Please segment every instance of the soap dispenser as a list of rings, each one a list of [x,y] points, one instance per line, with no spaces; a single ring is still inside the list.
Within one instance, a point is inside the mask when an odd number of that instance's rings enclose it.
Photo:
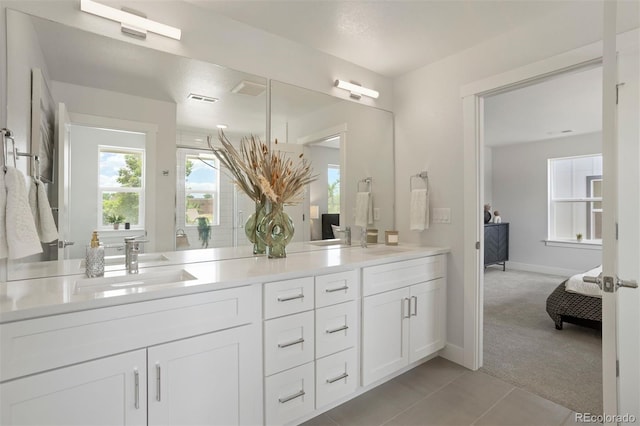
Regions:
[[[86,260],[85,258],[86,273],[87,277],[100,277],[104,275],[104,247],[100,243],[97,231],[93,231],[90,246],[86,248]]]

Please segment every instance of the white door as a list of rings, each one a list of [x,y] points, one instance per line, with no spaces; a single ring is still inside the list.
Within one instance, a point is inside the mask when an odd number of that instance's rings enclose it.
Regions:
[[[633,416],[636,422],[640,423],[640,289],[620,287],[616,290],[616,276],[628,284],[640,282],[640,174],[638,170],[640,163],[640,133],[638,119],[640,115],[640,87],[639,30],[615,36],[615,2],[605,2],[610,11],[605,16],[604,80],[604,119],[603,123],[604,153],[603,240],[603,276],[613,282],[614,293],[604,292],[603,301],[603,344],[603,371],[604,413]],[[613,422],[627,423],[629,418],[613,419]],[[619,362],[619,376],[616,381],[616,356]],[[616,85],[618,102],[616,109]]]
[[[363,369],[363,385],[365,386],[398,370],[408,364],[409,334],[409,314],[410,291],[408,287],[363,298],[363,309]]]
[[[148,348],[148,374],[149,380],[148,399],[149,425],[233,425],[261,423],[261,400],[260,341],[256,337],[256,326],[245,326]]]
[[[59,103],[56,113],[56,121],[57,175],[57,184],[54,190],[56,196],[52,197],[56,204],[55,206],[58,210],[57,218],[58,234],[58,260],[69,259],[69,249],[66,247],[74,243],[68,241],[70,233],[69,212],[69,187],[70,183],[69,150],[69,126],[71,122],[66,107],[64,103]]]
[[[429,355],[444,347],[445,341],[445,308],[446,304],[445,285],[445,278],[422,283],[411,286],[410,305],[410,335],[409,362],[412,363]]]
[[[0,385],[0,425],[63,425],[67,426],[110,425],[147,425],[146,394],[146,352],[144,349],[35,375]]]

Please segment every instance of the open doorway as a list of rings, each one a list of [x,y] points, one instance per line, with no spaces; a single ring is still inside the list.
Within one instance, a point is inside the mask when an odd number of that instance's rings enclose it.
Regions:
[[[602,68],[593,65],[483,98],[484,116],[483,149],[485,222],[484,227],[484,277],[483,371],[579,412],[602,413],[601,300],[599,290],[583,286],[581,276],[602,264],[601,243],[602,127],[601,116],[602,94]]]

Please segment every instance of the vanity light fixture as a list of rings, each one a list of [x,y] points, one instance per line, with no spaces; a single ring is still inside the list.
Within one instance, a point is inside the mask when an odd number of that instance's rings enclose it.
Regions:
[[[379,96],[379,92],[375,90],[364,87],[359,84],[355,82],[349,82],[342,80],[335,80],[334,86],[345,90],[350,91],[350,97],[354,99],[360,99],[362,95],[370,97],[376,100]]]
[[[138,13],[138,12],[126,9],[121,10],[110,7],[92,0],[81,0],[80,7],[81,11],[92,14],[121,23],[123,32],[142,38],[146,38],[147,31],[178,40],[181,40],[181,29],[147,19],[144,15]]]

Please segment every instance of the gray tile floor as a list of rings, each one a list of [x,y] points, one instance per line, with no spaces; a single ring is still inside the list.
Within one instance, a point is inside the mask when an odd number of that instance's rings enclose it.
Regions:
[[[564,407],[481,372],[474,372],[442,358],[436,358],[362,395],[304,423],[304,426],[411,425],[488,425],[557,426],[575,424],[575,413]]]

